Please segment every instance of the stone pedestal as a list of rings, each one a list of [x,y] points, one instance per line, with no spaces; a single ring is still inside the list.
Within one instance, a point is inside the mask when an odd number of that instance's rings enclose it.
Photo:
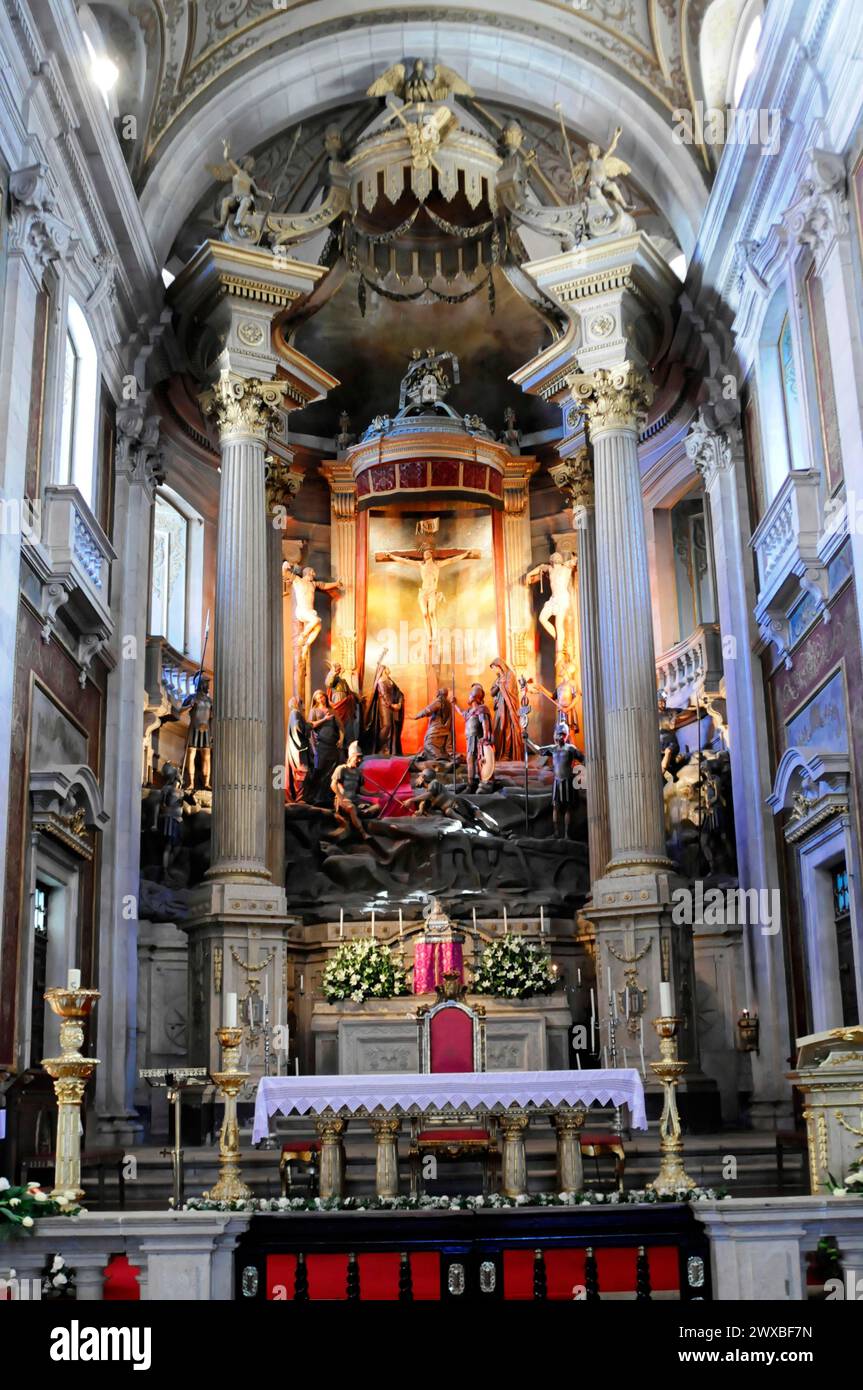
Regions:
[[[863,1026],[830,1030],[798,1039],[797,1068],[788,1075],[803,1096],[808,1148],[810,1191],[815,1195],[829,1192],[829,1174],[841,1185],[852,1163],[863,1159]]]

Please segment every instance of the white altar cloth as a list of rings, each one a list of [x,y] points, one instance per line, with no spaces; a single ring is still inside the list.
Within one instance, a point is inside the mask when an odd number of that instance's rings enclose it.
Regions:
[[[647,1129],[642,1079],[636,1068],[568,1071],[442,1073],[422,1074],[400,1073],[377,1073],[336,1076],[304,1076],[262,1077],[258,1084],[254,1118],[253,1143],[268,1137],[269,1119],[274,1113],[319,1114],[325,1110],[370,1113],[377,1109],[425,1112],[463,1106],[474,1109],[516,1106],[554,1108],[560,1105],[627,1104],[634,1129]]]

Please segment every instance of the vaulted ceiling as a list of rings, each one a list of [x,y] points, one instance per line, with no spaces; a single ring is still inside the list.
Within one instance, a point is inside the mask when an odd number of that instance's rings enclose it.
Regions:
[[[584,138],[605,140],[618,121],[625,128],[620,150],[687,252],[692,248],[710,177],[706,151],[674,142],[671,112],[691,105],[702,93],[698,44],[707,12],[740,0],[472,0],[471,4],[332,0],[93,0],[90,8],[121,68],[120,110],[137,112],[139,138],[130,144],[130,159],[156,249],[164,257],[207,188],[206,162],[220,158],[221,136],[230,135],[235,154],[255,148],[326,110],[361,100],[368,84],[392,62],[415,56],[443,61],[465,76],[481,100],[494,100],[553,119],[558,102],[569,127]]]

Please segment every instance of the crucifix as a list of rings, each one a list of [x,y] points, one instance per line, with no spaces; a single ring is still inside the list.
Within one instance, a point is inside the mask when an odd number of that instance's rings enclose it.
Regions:
[[[480,559],[481,551],[473,549],[434,549],[430,543],[426,543],[421,550],[375,552],[376,562],[392,562],[419,570],[419,587],[418,602],[429,647],[437,646],[439,634],[438,615],[438,604],[443,598],[438,589],[440,569],[460,559]]]

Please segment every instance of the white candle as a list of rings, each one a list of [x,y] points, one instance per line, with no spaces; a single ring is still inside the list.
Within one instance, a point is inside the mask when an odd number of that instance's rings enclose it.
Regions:
[[[476,909],[473,906],[472,911],[473,932],[476,936],[478,930],[477,925]]]
[[[298,1056],[295,1060],[295,1075],[299,1077],[299,1061]]]
[[[399,908],[399,936],[402,937],[403,935],[403,912],[401,908]]]
[[[542,934],[546,929],[544,917],[544,909],[542,905],[540,907],[540,930]]]
[[[630,1013],[630,991],[628,985],[625,990],[625,1015],[628,1020]]]
[[[623,1060],[624,1068],[628,1068],[627,1051],[625,1047],[623,1049]]]
[[[582,1065],[579,1052],[576,1055],[577,1069],[582,1070]]]
[[[223,1023],[224,1027],[236,1027],[238,1016],[238,997],[236,993],[229,993],[225,995]]]
[[[301,994],[304,992],[304,975],[305,974],[301,973],[299,983],[299,990]]]
[[[339,933],[340,938],[344,938],[344,910],[342,907],[340,910]]]
[[[591,1021],[595,1020],[596,1015],[595,992],[592,986],[590,990],[591,1014]]]
[[[504,934],[508,933],[508,928],[507,909],[505,904],[503,907],[503,918]]]
[[[608,1067],[607,1047],[603,1046],[602,1052],[603,1058],[603,1065],[606,1069]]]
[[[670,981],[660,981],[660,1013],[662,1017],[672,1017],[674,1012],[672,989]]]
[[[81,971],[76,969],[71,969],[68,971],[67,984],[67,989],[71,991],[78,991],[81,987]]]
[[[577,982],[579,989],[582,984],[582,979],[580,967],[577,967]]]
[[[595,1053],[596,1048],[595,1033],[596,1025],[595,1016],[591,1016],[591,1052]]]
[[[376,910],[372,909],[371,916],[371,937],[374,938],[375,936],[375,911]]]

